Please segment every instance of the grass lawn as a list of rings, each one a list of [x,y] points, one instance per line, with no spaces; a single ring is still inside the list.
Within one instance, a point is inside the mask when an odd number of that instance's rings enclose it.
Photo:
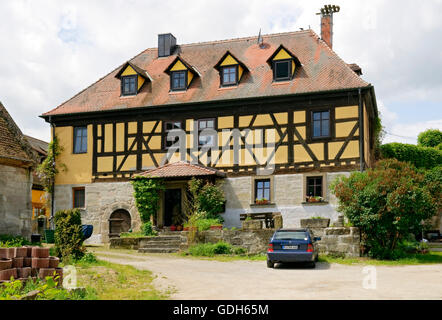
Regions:
[[[75,264],[77,271],[78,286],[87,288],[91,292],[95,292],[95,298],[101,300],[159,300],[168,298],[168,294],[159,291],[154,288],[152,284],[153,277],[151,271],[139,270],[131,266],[115,264],[98,260],[97,262],[87,263],[82,262]]]
[[[374,265],[398,266],[403,265],[411,265],[434,264],[442,264],[442,252],[430,252],[426,254],[417,254],[409,255],[408,257],[397,260],[378,260],[365,257],[353,258],[340,258],[322,255],[319,255],[319,262],[335,263],[342,264],[351,265],[355,264]]]

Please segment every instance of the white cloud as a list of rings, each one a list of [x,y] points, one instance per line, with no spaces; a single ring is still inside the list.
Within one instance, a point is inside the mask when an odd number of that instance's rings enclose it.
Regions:
[[[106,1],[92,0],[16,0],[0,2],[2,17],[0,24],[0,36],[2,43],[0,54],[0,99],[24,132],[48,141],[50,134],[49,126],[37,116],[55,107],[146,48],[156,46],[158,33],[171,32],[176,35],[179,43],[186,43],[257,35],[260,27],[264,33],[291,31],[311,27],[319,34],[320,17],[314,14],[325,4],[318,0],[299,2],[288,0],[263,1],[253,0],[194,0],[190,3],[181,1],[113,0]],[[375,0],[371,1],[341,0],[341,11],[334,16],[334,49],[347,63],[356,62],[362,67],[364,78],[375,86],[378,100],[387,106],[396,101],[420,100],[423,109],[426,101],[442,102],[442,78],[439,71],[442,67],[442,44],[438,40],[442,31],[442,19],[438,18],[442,10],[442,0],[429,0],[420,2]],[[410,129],[403,122],[404,114],[381,107],[385,122],[392,133]],[[437,115],[429,117],[428,121],[442,117]]]
[[[416,144],[418,134],[428,129],[438,129],[442,131],[442,119],[438,120],[431,120],[423,122],[419,122],[410,124],[405,124],[397,123],[393,125],[389,128],[387,126],[387,132],[390,133],[386,135],[383,142],[385,143],[394,142],[398,142],[412,144]]]

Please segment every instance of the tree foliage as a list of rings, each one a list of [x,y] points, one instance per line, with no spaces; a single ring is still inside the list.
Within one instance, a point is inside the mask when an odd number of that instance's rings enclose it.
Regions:
[[[63,151],[63,148],[59,144],[57,136],[54,136],[52,141],[49,143],[48,150],[48,155],[44,160],[37,168],[37,174],[41,180],[42,185],[47,193],[52,194],[53,192],[53,184],[55,180],[56,175],[59,173],[59,169],[66,170],[65,164],[60,163],[56,163],[56,161],[59,156]]]
[[[131,182],[134,189],[134,196],[136,203],[137,208],[143,223],[150,221],[150,216],[156,217],[157,212],[159,208],[160,195],[160,191],[164,190],[164,183],[162,179],[154,179],[142,177],[136,177]]]
[[[385,159],[396,159],[400,161],[409,162],[418,168],[430,169],[440,165],[442,165],[442,151],[435,148],[423,147],[409,144],[395,143],[388,143],[390,144],[385,144],[380,147],[381,157]]]
[[[420,133],[418,136],[418,145],[424,147],[436,147],[441,144],[442,144],[442,131],[441,131],[437,129],[429,129]]]
[[[418,231],[422,229],[421,222],[431,217],[437,213],[437,201],[436,196],[425,182],[425,176],[409,163],[400,162],[394,159],[389,159],[378,162],[375,167],[364,172],[354,172],[348,177],[340,177],[332,186],[332,190],[339,200],[339,211],[343,212],[352,224],[361,229],[361,241],[366,251],[370,256],[383,259],[389,259],[398,258],[399,253],[398,244],[407,237],[411,230]]]

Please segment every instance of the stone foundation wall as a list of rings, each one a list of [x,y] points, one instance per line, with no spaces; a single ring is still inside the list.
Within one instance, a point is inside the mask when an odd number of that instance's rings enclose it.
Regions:
[[[5,234],[20,235],[30,239],[31,231],[32,206],[31,199],[32,179],[32,175],[27,169],[9,166],[0,165],[0,234]]]
[[[329,191],[329,185],[339,176],[345,175],[348,176],[350,172],[337,172],[332,173],[286,174],[273,176],[273,198],[270,205],[256,205],[252,203],[253,183],[253,176],[228,178],[221,180],[223,190],[227,199],[226,208],[226,212],[222,215],[225,221],[224,226],[228,228],[234,227],[241,228],[240,214],[245,213],[281,212],[284,223],[283,228],[300,227],[300,219],[308,218],[319,216],[330,219],[332,225],[338,218],[339,214],[336,210],[337,206],[337,198]],[[305,177],[310,176],[320,176],[321,174],[324,178],[324,184],[325,203],[305,203],[306,187]]]
[[[360,232],[358,228],[352,227],[349,228],[345,227],[332,227],[330,228],[325,228],[322,230],[315,230],[313,232],[315,236],[320,236],[322,240],[318,241],[319,252],[324,254],[336,256],[347,257],[360,257]],[[322,231],[322,235],[320,235],[321,231]]]
[[[55,203],[56,211],[66,209],[71,209],[73,204],[72,193],[72,188],[77,187],[85,187],[85,207],[82,211],[82,224],[91,224],[94,228],[92,237],[87,240],[85,244],[101,243],[105,243],[109,242],[109,219],[111,214],[118,209],[123,209],[129,212],[131,219],[131,228],[135,231],[139,231],[141,224],[141,220],[135,205],[135,200],[133,196],[133,188],[130,182],[101,182],[83,185],[56,185],[55,190]]]

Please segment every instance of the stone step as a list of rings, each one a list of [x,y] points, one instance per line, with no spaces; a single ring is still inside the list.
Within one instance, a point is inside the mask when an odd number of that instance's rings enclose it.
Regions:
[[[142,248],[147,248],[164,247],[179,247],[179,246],[181,243],[181,241],[154,241],[156,242],[151,242],[142,244]]]
[[[429,251],[434,252],[442,252],[442,247],[431,247],[430,246]]]
[[[160,231],[159,234],[161,237],[162,235],[169,236],[177,236],[181,235],[181,231]]]
[[[428,243],[429,247],[430,248],[442,248],[442,242],[430,242]]]
[[[140,248],[139,247],[138,252],[143,253],[175,253],[179,251],[179,248],[167,247],[163,248]]]
[[[149,242],[166,241],[180,241],[181,239],[182,238],[178,235],[176,236],[163,236],[151,237],[147,239],[143,239],[143,241]]]

